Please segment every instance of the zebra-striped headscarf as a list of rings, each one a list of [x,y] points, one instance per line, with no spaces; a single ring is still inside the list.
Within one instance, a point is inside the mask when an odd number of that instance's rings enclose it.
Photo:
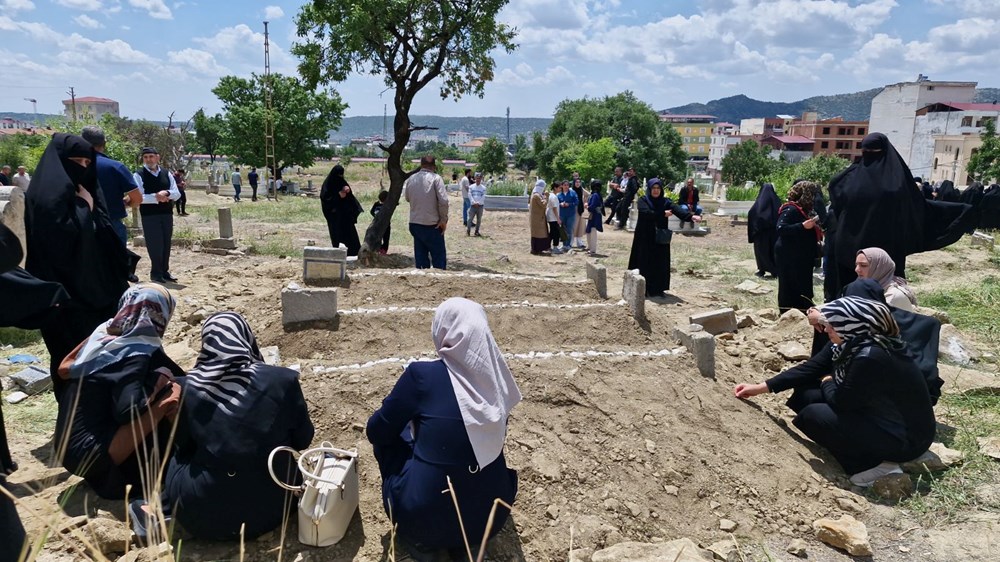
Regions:
[[[834,377],[837,383],[843,382],[848,365],[855,354],[867,344],[875,344],[891,351],[901,351],[904,347],[904,342],[899,338],[900,332],[899,327],[887,305],[860,297],[846,296],[823,305],[820,309],[821,317],[820,322],[830,326],[843,339],[843,343],[833,346]]]
[[[205,320],[202,330],[202,350],[194,367],[188,374],[187,387],[198,391],[218,404],[220,409],[231,415],[235,415],[240,408],[241,399],[245,395],[255,364],[263,364],[263,358],[251,329],[247,322],[240,314],[233,312],[220,312],[212,315]]]

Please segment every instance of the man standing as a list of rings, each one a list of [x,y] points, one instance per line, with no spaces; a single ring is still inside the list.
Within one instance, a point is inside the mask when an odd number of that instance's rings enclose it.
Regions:
[[[475,183],[469,186],[468,191],[469,196],[470,214],[468,217],[469,221],[466,226],[467,230],[467,236],[471,235],[472,219],[475,219],[475,236],[481,236],[480,231],[481,222],[483,217],[486,194],[486,187],[483,183],[483,176],[481,172],[476,172],[474,177]]]
[[[5,165],[0,168],[0,186],[10,186],[11,184],[10,178],[11,172],[11,168],[9,165]]]
[[[623,185],[624,193],[621,202],[619,203],[617,212],[618,224],[615,230],[622,230],[625,228],[629,213],[630,208],[639,189],[639,185],[634,167],[630,167],[626,174],[625,185]]]
[[[25,166],[22,165],[17,167],[17,172],[11,179],[12,185],[19,187],[26,191],[28,189],[30,182],[31,177],[27,174]]]
[[[257,201],[257,196],[258,182],[259,176],[257,172],[255,167],[252,167],[248,175],[248,181],[252,190],[252,201]]]
[[[621,167],[615,167],[613,177],[609,183],[609,195],[604,202],[604,207],[612,210],[604,224],[610,225],[614,219],[617,206],[623,196],[624,192],[623,184],[627,178],[623,176],[623,172]]]
[[[181,197],[172,174],[159,166],[160,157],[156,148],[146,147],[142,150],[143,165],[134,176],[135,181],[142,191],[142,202],[140,209],[146,245],[151,263],[150,279],[156,283],[176,282],[177,278],[169,272],[169,263],[172,239],[173,219],[173,202]]]
[[[445,185],[441,176],[436,173],[436,162],[433,155],[425,155],[421,160],[421,169],[407,180],[404,188],[406,200],[410,203],[409,230],[414,240],[414,258],[416,268],[423,269],[432,267],[444,270],[447,264],[444,234],[447,226],[449,204]]]
[[[463,177],[459,183],[459,188],[463,201],[463,210],[462,214],[463,222],[463,226],[469,227],[468,220],[468,214],[470,207],[470,196],[469,192],[470,188],[470,180],[472,173],[471,168],[465,168]],[[480,176],[480,182],[481,180],[481,174],[476,174]]]
[[[235,192],[234,199],[235,203],[240,201],[241,187],[241,177],[239,167],[236,167],[233,172],[231,176],[231,182]]]
[[[106,148],[106,136],[101,128],[94,126],[87,126],[82,129],[81,136],[93,145],[96,153],[96,168],[98,181],[105,200],[112,226],[124,246],[127,244],[127,230],[123,221],[128,215],[125,202],[127,199],[129,208],[138,208],[143,199],[142,194],[133,175],[124,164],[109,157],[105,154]]]

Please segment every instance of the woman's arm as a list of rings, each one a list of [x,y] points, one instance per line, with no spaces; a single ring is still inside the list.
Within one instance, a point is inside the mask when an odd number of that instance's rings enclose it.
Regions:
[[[779,236],[790,236],[798,234],[805,230],[803,223],[801,214],[793,207],[789,206],[780,212],[776,225],[777,232]]]
[[[180,402],[181,392],[181,386],[165,375],[161,375],[153,391],[154,400],[145,411],[134,417],[132,422],[119,428],[115,434],[108,448],[109,455],[114,465],[119,465],[135,452],[138,444],[144,440],[157,426],[166,417],[171,417],[176,414]]]
[[[880,377],[887,377],[885,370],[892,367],[891,362],[882,361],[870,354],[880,352],[869,348],[858,351],[848,366],[843,380],[839,383],[834,381],[832,377],[824,378],[821,388],[825,401],[836,409],[844,411],[861,409],[867,404],[869,395],[872,390],[870,382]]]
[[[420,389],[412,370],[409,366],[404,372],[390,393],[384,400],[381,408],[374,413],[368,421],[366,431],[369,441],[373,444],[387,444],[395,442],[399,437],[403,429],[417,414],[421,395]]]

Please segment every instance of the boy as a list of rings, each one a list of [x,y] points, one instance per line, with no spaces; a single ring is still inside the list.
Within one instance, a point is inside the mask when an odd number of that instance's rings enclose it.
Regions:
[[[378,200],[373,205],[369,213],[374,217],[377,216],[387,199],[389,191],[383,190],[378,195]],[[389,243],[391,227],[387,226],[382,238],[382,242],[378,253],[381,255],[386,255],[389,247]]]

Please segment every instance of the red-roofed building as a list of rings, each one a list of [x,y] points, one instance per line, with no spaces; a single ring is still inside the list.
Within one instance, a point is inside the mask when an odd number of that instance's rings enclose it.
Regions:
[[[78,97],[74,99],[63,100],[64,109],[64,113],[66,117],[71,119],[75,117],[80,118],[87,116],[97,120],[106,114],[112,114],[116,117],[120,117],[119,103],[113,99],[98,97],[91,97]]]

